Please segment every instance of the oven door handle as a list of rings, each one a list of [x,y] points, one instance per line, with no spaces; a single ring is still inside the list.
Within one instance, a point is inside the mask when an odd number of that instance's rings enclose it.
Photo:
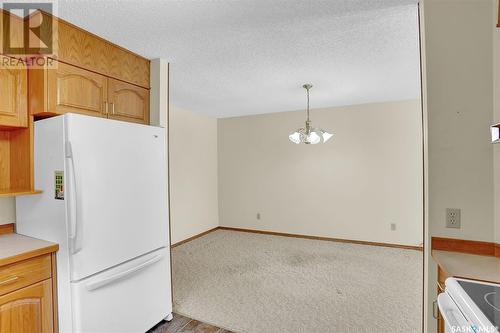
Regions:
[[[455,332],[475,332],[474,328],[468,321],[464,316],[455,303],[447,293],[442,293],[438,295],[437,301],[439,308],[439,312],[441,316],[445,322],[445,326],[449,328],[450,331]]]
[[[438,302],[437,299],[433,302],[433,315],[434,319],[439,319],[439,310],[437,302]]]

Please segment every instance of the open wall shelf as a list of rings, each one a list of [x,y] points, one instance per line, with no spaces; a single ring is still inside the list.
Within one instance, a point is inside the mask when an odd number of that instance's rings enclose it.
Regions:
[[[36,194],[41,192],[34,189],[33,168],[33,117],[29,117],[28,122],[28,127],[24,128],[18,128],[0,127],[0,197],[15,196],[19,195]]]
[[[16,196],[31,195],[40,194],[43,192],[40,190],[35,190],[15,189],[7,189],[9,190],[1,191],[0,192],[0,198],[5,197],[12,197]]]

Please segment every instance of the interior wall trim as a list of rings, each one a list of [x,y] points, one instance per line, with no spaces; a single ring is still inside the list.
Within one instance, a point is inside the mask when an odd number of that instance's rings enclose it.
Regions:
[[[432,250],[438,250],[464,253],[489,256],[494,256],[500,258],[500,244],[498,243],[479,241],[458,239],[438,237],[432,237],[432,244],[431,246]]]
[[[285,237],[298,238],[316,240],[337,242],[346,243],[365,245],[387,247],[405,249],[423,251],[423,247],[388,243],[354,240],[335,238],[296,234],[284,233],[279,232],[259,230],[239,228],[219,226],[206,231],[181,241],[171,245],[172,249],[173,248],[203,236],[207,234],[217,230],[221,230],[252,233],[278,236]]]
[[[12,223],[8,224],[0,225],[0,235],[5,234],[7,234],[14,233],[15,225],[14,223]]]
[[[298,238],[316,240],[336,242],[347,243],[376,246],[396,248],[423,251],[423,246],[415,246],[398,244],[366,241],[327,237],[298,234],[285,233],[279,232],[259,230],[228,227],[220,226],[219,229],[232,231],[253,233],[286,237]]]
[[[174,248],[185,243],[189,242],[193,240],[201,237],[218,229],[219,229],[219,227],[215,227],[215,228],[210,229],[201,233],[195,235],[184,240],[178,242],[171,245],[171,248]]]

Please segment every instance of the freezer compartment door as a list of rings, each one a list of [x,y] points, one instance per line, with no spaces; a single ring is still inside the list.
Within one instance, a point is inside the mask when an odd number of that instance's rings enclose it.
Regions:
[[[68,211],[69,239],[71,254],[71,281],[77,281],[158,248],[169,246],[167,184],[166,178],[167,174],[165,152],[165,131],[161,128],[73,114],[65,114],[67,140],[65,145],[66,167],[66,186]]]
[[[73,311],[73,318],[74,332],[114,333],[137,332],[145,332],[155,325],[172,312],[170,281],[170,268],[169,253],[166,248],[148,254],[118,266],[105,272],[95,275],[76,283],[71,284]]]

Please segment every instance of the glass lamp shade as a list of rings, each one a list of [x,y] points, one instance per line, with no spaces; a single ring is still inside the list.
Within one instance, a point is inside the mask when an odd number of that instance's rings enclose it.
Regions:
[[[329,133],[325,131],[324,131],[322,135],[323,139],[323,142],[327,142],[333,135],[334,134]]]
[[[292,142],[296,144],[300,144],[301,142],[301,133],[299,131],[295,131],[295,132],[289,135],[289,140]]]
[[[317,134],[320,134],[315,130],[314,130],[310,132],[309,135],[306,136],[305,143],[308,144],[317,144],[321,142],[321,136]]]
[[[289,135],[289,140],[296,144],[316,144],[323,143],[329,140],[333,135],[323,130],[314,128],[308,134],[304,128],[301,128]]]

